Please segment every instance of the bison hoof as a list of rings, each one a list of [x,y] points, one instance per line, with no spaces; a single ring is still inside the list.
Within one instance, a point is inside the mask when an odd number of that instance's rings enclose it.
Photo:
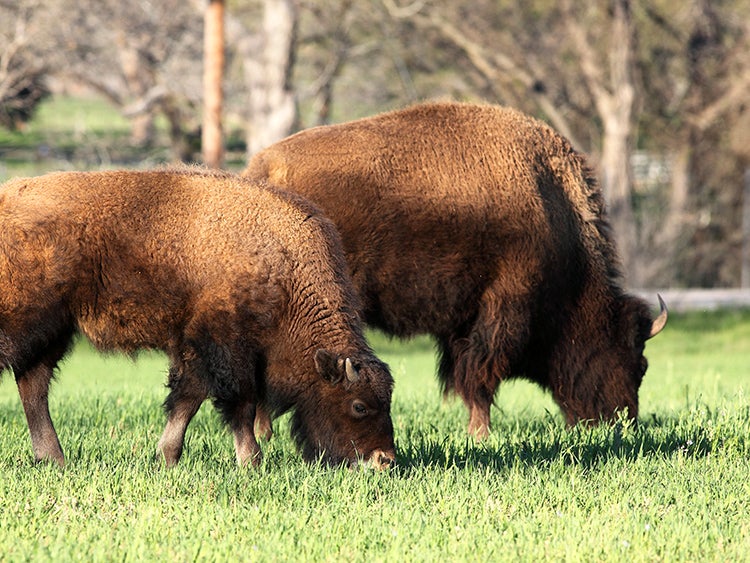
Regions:
[[[43,464],[47,465],[56,464],[61,468],[65,468],[65,462],[64,457],[60,457],[55,455],[45,455],[40,457],[35,457],[34,463],[39,465]]]
[[[182,449],[180,448],[176,450],[173,448],[162,447],[160,446],[157,450],[156,454],[157,460],[163,462],[167,468],[175,467],[178,463],[181,457]]]
[[[488,424],[482,424],[474,425],[470,424],[468,428],[468,434],[478,441],[482,441],[488,437],[490,433],[490,429]]]
[[[273,436],[273,430],[271,426],[263,426],[258,423],[255,427],[255,432],[256,436],[266,441],[270,441]]]
[[[236,460],[239,467],[258,467],[262,461],[262,451],[257,447],[256,449],[250,450],[238,449],[236,452]]]

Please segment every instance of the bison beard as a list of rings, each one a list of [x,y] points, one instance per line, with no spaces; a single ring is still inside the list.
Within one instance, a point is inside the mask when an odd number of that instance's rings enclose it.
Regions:
[[[351,122],[309,129],[291,136],[254,155],[243,175],[253,179],[263,179],[312,199],[338,227],[366,322],[400,338],[422,333],[434,335],[439,353],[438,377],[445,391],[458,393],[469,409],[469,432],[479,438],[486,436],[490,426],[490,408],[500,382],[513,377],[526,377],[550,391],[570,424],[611,419],[624,409],[634,419],[638,412],[638,390],[647,365],[643,354],[646,341],[658,333],[666,324],[667,310],[660,298],[661,311],[655,319],[645,303],[621,290],[619,265],[600,190],[583,156],[547,125],[512,109],[488,105],[449,103],[428,103]]]

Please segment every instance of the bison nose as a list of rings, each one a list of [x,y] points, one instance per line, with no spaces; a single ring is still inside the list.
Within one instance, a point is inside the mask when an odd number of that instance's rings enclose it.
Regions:
[[[375,450],[370,459],[371,466],[379,470],[384,470],[389,468],[395,465],[395,453],[391,451],[387,452],[380,450]]]

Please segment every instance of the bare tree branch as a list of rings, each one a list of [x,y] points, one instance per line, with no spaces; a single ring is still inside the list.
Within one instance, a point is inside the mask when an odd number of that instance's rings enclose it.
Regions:
[[[610,113],[613,105],[611,92],[606,85],[606,80],[600,64],[597,60],[596,52],[590,42],[586,32],[580,23],[580,19],[574,11],[571,0],[562,0],[561,4],[564,21],[580,60],[580,68],[585,82],[595,102],[599,108],[600,113]]]
[[[474,66],[485,78],[493,89],[509,79],[517,81],[524,85],[527,91],[535,100],[541,110],[545,114],[552,124],[576,146],[582,146],[571,127],[569,122],[557,106],[547,94],[535,87],[544,81],[541,78],[530,73],[520,66],[510,57],[497,50],[490,55],[486,51],[484,47],[442,17],[435,10],[426,15],[418,13],[413,16],[413,21],[424,27],[433,27],[465,53]]]
[[[29,119],[40,101],[48,94],[46,79],[48,64],[43,54],[43,41],[37,16],[39,5],[35,0],[30,0],[25,2],[0,4],[0,125],[12,128]]]
[[[688,120],[701,131],[705,130],[724,114],[742,103],[747,102],[750,89],[750,22],[746,22],[741,29],[742,36],[735,47],[726,56],[725,65],[729,66],[731,62],[735,68],[739,69],[739,73],[735,72],[729,72],[727,78],[719,85],[723,92],[711,102],[706,104],[696,115],[689,116]]]
[[[130,118],[136,116],[153,112],[163,101],[170,93],[169,89],[163,85],[159,84],[148,90],[145,95],[128,105],[123,107],[122,112],[123,116]]]
[[[383,3],[390,15],[395,18],[404,19],[408,19],[413,17],[421,11],[425,4],[424,0],[416,0],[407,6],[399,6],[392,0],[383,0]]]
[[[741,76],[733,78],[731,83],[723,94],[717,99],[702,109],[697,115],[688,117],[689,121],[702,131],[706,129],[716,122],[721,116],[739,104],[747,101],[750,88],[750,67]]]

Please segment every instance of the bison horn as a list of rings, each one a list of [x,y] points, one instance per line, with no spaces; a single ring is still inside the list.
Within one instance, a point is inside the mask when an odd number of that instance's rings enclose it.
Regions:
[[[650,333],[648,338],[652,338],[661,332],[667,323],[668,313],[667,307],[664,301],[661,296],[657,294],[659,302],[660,308],[660,313],[653,321]]]
[[[356,382],[359,378],[359,373],[354,367],[350,359],[351,358],[346,358],[345,363],[345,370],[347,379],[352,383]]]

